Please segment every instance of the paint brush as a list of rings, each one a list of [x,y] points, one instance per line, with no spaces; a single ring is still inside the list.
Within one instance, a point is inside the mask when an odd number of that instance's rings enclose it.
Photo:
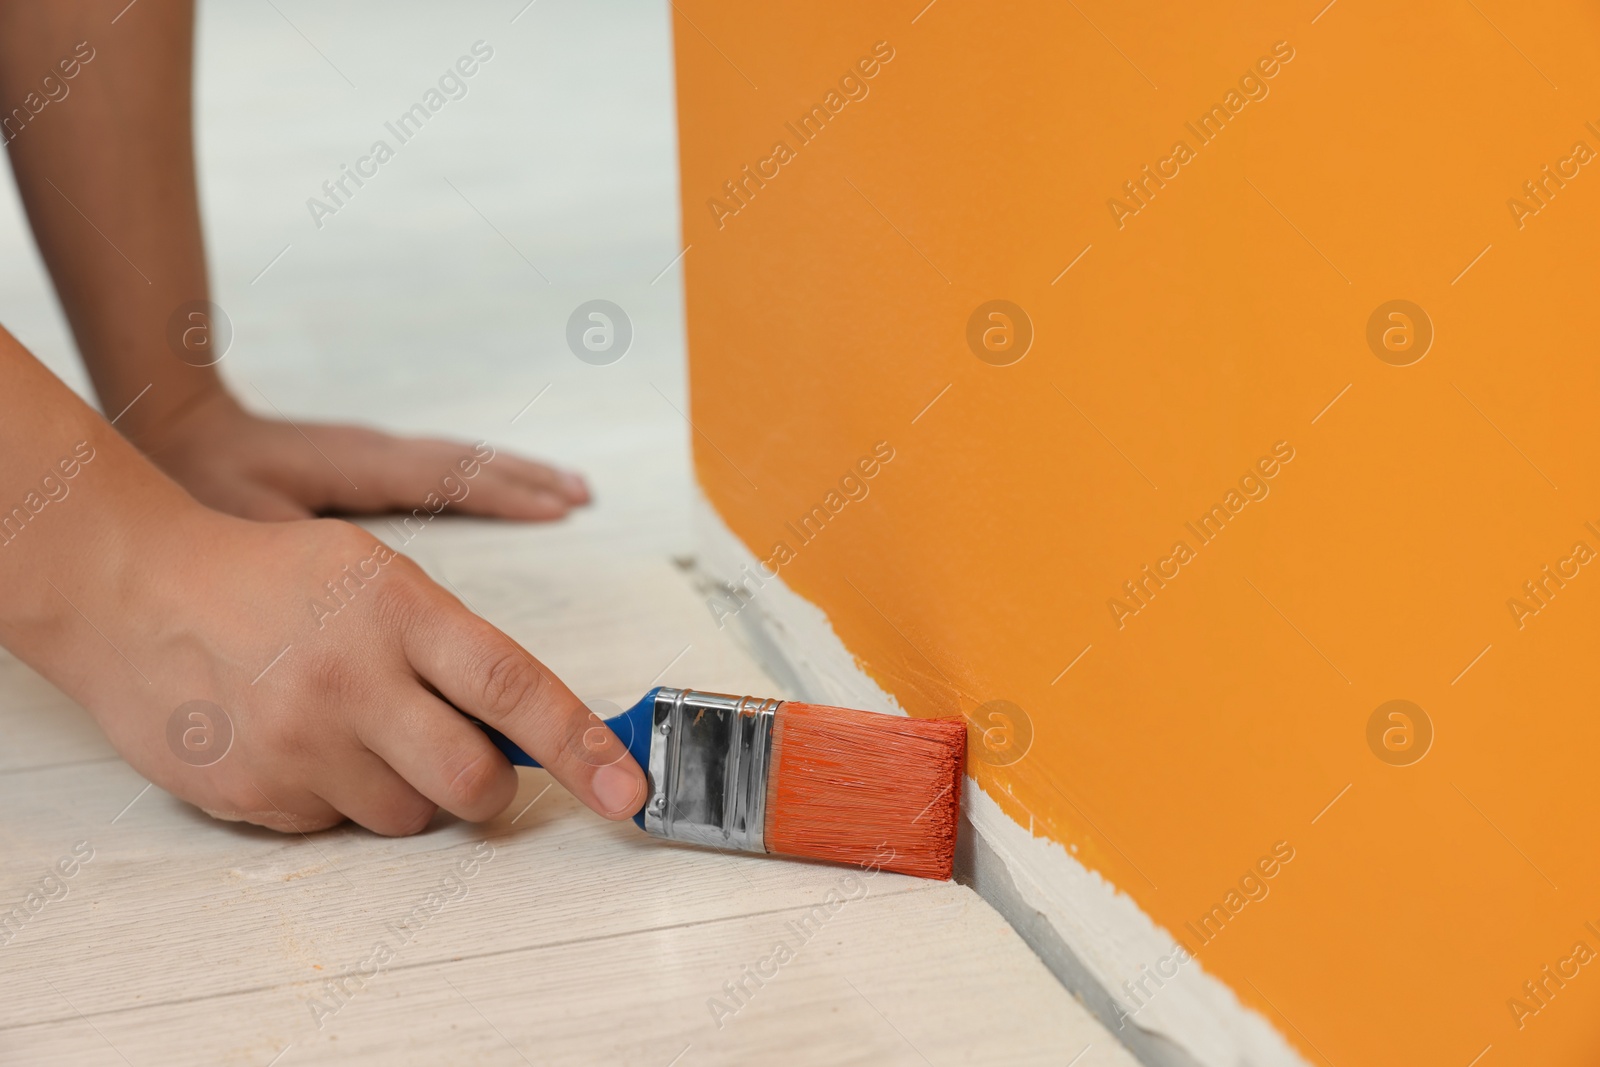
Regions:
[[[817,705],[658,687],[621,715],[604,721],[646,772],[649,799],[633,821],[652,836],[722,849],[776,854],[853,864],[928,878],[949,879],[952,873],[966,730],[960,719],[916,719]],[[514,765],[541,766],[497,730],[478,723]]]

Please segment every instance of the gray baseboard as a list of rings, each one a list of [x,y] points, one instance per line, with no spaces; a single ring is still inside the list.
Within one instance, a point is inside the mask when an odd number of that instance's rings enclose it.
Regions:
[[[1202,1067],[1197,1061],[1176,1044],[1158,1034],[1151,1033],[1126,1020],[1112,995],[1094,978],[1048,920],[1022,898],[1008,869],[964,815],[957,841],[955,880],[972,888],[1011,925],[1057,979],[1133,1055],[1147,1067]]]

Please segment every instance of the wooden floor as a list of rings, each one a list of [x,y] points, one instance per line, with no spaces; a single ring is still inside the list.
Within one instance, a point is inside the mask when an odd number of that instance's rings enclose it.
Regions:
[[[0,910],[37,905],[0,952],[0,1062],[11,1064],[603,1063],[653,1065],[773,1062],[1130,1065],[1129,1056],[1060,986],[986,903],[958,885],[666,845],[587,813],[541,772],[526,772],[514,806],[482,827],[443,818],[419,837],[389,841],[350,827],[299,837],[215,822],[148,784],[117,758],[85,714],[24,666],[0,653]],[[402,431],[446,433],[568,461],[590,473],[599,503],[567,523],[536,528],[441,518],[403,550],[557,670],[585,700],[628,704],[656,683],[782,696],[713,620],[679,563],[686,555],[689,482],[666,5],[507,4],[325,7],[285,0],[278,5],[203,5],[200,127],[217,299],[231,313],[239,339],[222,366],[242,396],[265,396],[295,417],[354,417]],[[302,201],[479,37],[497,49],[478,83],[321,231],[312,227]],[[13,199],[0,212],[0,318],[74,385],[83,382]],[[637,339],[622,363],[594,368],[565,351],[562,328],[572,307],[597,295],[620,302],[633,318]],[[49,877],[63,857],[75,860],[71,877]],[[367,527],[398,545],[394,529],[380,520]]]
[[[988,906],[963,886],[666,845],[587,813],[541,772],[526,772],[516,804],[482,827],[444,819],[418,838],[389,841],[350,827],[301,838],[214,822],[147,784],[112,754],[85,715],[16,661],[0,663],[0,728],[9,740],[0,762],[0,907],[20,906],[32,889],[51,897],[0,950],[7,986],[0,1008],[0,1061],[11,1063],[252,1064],[489,1062],[665,1064],[776,1062],[877,1063],[1065,1063],[1086,1047],[1082,1065],[1130,1062]],[[479,609],[558,667],[580,693],[621,703],[657,680],[764,693],[771,686],[726,639],[670,560],[631,548],[601,510],[563,528],[528,531],[466,523],[442,530],[420,556]],[[48,869],[73,853],[90,856],[71,877],[45,881]],[[832,893],[846,902],[796,926]],[[780,942],[794,957],[776,965]]]

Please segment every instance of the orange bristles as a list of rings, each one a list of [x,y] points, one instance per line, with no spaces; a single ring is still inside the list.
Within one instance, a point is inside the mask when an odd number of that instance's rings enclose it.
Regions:
[[[785,701],[776,712],[765,818],[765,844],[768,852],[860,865],[928,878],[949,879],[952,873],[966,732],[961,719],[916,719]]]

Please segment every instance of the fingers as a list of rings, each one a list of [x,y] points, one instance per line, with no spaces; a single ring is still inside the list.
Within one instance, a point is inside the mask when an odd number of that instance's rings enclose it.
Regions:
[[[525,521],[546,521],[564,516],[571,508],[589,503],[592,496],[582,476],[485,447],[433,439],[408,439],[355,427],[324,426],[307,428],[322,450],[362,489],[354,491],[332,469],[310,469],[320,479],[319,490],[348,508],[366,510],[396,509],[402,511],[425,507],[434,513],[443,501],[460,513]]]
[[[496,454],[493,465],[484,468],[486,473],[490,472],[511,482],[554,495],[573,505],[588,504],[592,498],[586,480],[575,472],[562,470],[537,462],[501,452]]]
[[[438,450],[439,458],[455,477],[459,490],[466,492],[455,503],[463,513],[517,519],[545,519],[562,516],[572,507],[590,503],[591,497],[586,481],[579,475],[483,446],[469,451],[465,446],[444,442],[404,442]]]
[[[406,653],[414,668],[452,704],[494,726],[531,755],[582,802],[607,818],[621,820],[632,816],[644,804],[646,789],[643,773],[620,742],[556,676],[505,635],[440,592],[434,610],[422,613],[405,638]]]
[[[379,721],[360,728],[359,739],[422,798],[468,821],[482,822],[502,812],[513,800],[518,785],[516,772],[483,733],[455,709],[415,685],[412,693],[391,703],[392,710]]]
[[[247,780],[200,806],[209,816],[226,821],[247,822],[280,832],[310,833],[336,826],[345,820],[345,816],[320,797],[306,789],[273,786],[271,793],[255,782]]]
[[[313,817],[288,815],[280,811],[270,810],[242,810],[209,808],[202,806],[201,810],[214,819],[229,822],[246,822],[281,833],[309,833],[331,828],[345,821],[345,817],[324,802],[326,813]]]
[[[572,507],[589,502],[587,488],[576,475],[567,475],[548,468],[539,468],[544,474],[531,476],[498,465],[510,457],[501,457],[496,466],[483,469],[467,495],[457,505],[462,513],[522,521],[547,521],[565,516]],[[526,464],[538,468],[537,464]]]
[[[423,795],[382,759],[370,752],[352,751],[341,755],[339,763],[317,776],[317,791],[321,798],[347,818],[376,833],[386,836],[409,836],[425,829],[436,813],[437,804]]]

